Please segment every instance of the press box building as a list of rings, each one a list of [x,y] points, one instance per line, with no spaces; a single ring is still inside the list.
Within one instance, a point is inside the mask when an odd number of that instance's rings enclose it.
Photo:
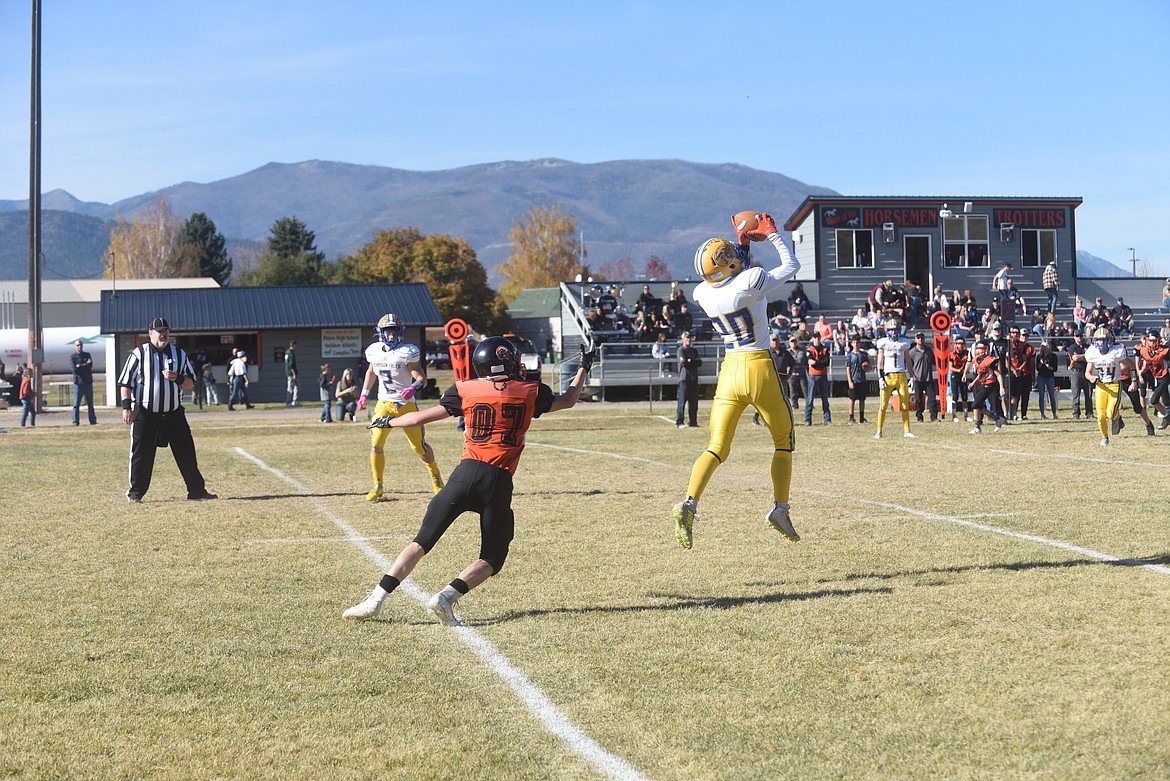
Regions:
[[[1063,291],[1075,292],[1076,276],[1075,208],[1083,202],[1080,197],[861,197],[816,195],[808,197],[786,221],[801,268],[796,279],[802,282],[816,312],[825,311],[841,316],[865,305],[874,286],[888,279],[899,285],[909,279],[918,285],[926,299],[937,284],[947,293],[970,289],[982,307],[990,298],[991,277],[1007,262],[1013,264],[1012,281],[1023,293],[1030,309],[1045,304],[1041,282],[1042,271],[1049,261],[1055,259]]]

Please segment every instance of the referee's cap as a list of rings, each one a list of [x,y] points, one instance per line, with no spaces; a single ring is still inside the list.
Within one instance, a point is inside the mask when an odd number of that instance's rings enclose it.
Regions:
[[[162,317],[155,317],[149,324],[149,330],[159,331],[164,329],[171,330],[168,321]]]

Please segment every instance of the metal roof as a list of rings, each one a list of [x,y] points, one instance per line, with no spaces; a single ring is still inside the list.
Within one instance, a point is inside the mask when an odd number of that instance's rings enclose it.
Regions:
[[[445,323],[424,283],[403,284],[255,287],[173,290],[118,290],[115,299],[109,290],[101,292],[101,333],[144,333],[151,319],[157,316],[165,317],[176,332],[369,326],[389,311],[397,314],[410,326],[438,326]]]

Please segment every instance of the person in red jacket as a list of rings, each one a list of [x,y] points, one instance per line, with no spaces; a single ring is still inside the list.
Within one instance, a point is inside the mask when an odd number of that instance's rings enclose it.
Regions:
[[[1009,402],[1010,410],[1008,418],[1026,420],[1032,386],[1035,380],[1035,363],[1036,351],[1028,342],[1028,332],[1012,326],[1010,333],[1009,364],[1011,393]]]
[[[25,364],[20,384],[19,397],[22,404],[21,427],[26,427],[26,419],[33,428],[36,424],[36,388],[31,368]]]
[[[808,374],[808,381],[804,413],[804,423],[807,427],[812,425],[812,407],[815,398],[820,396],[821,402],[824,426],[832,423],[829,403],[829,346],[823,343],[820,334],[814,331],[809,344],[805,350],[807,356]]]

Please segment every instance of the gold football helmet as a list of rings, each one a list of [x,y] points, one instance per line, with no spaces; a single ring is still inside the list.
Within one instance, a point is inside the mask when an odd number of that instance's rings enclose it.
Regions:
[[[1097,344],[1098,348],[1104,350],[1111,346],[1113,342],[1113,335],[1110,329],[1104,326],[1100,326],[1093,331],[1093,341]]]
[[[732,243],[720,238],[711,238],[702,244],[695,253],[694,260],[694,271],[706,282],[714,286],[723,284],[742,271],[745,265],[743,260]]]
[[[404,321],[398,315],[391,313],[387,313],[381,317],[376,327],[376,332],[382,342],[391,345],[399,343],[402,337],[404,326]]]

